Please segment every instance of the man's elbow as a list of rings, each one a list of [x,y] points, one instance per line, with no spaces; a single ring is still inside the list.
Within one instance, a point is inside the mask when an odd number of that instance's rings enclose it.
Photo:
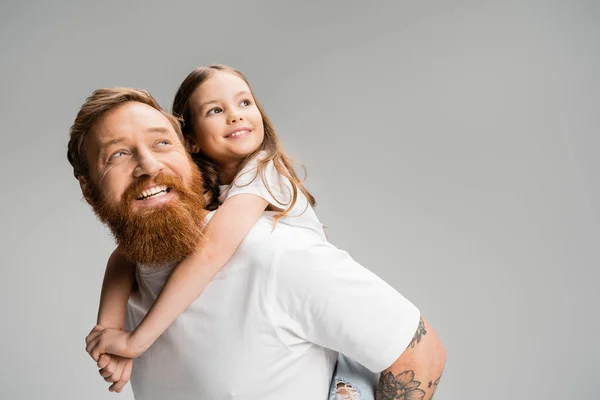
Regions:
[[[442,342],[435,332],[425,320],[421,318],[416,332],[408,347],[390,367],[382,372],[375,396],[376,400],[399,398],[431,399],[439,384],[446,360],[446,350]],[[402,392],[402,397],[397,396]]]
[[[433,370],[442,370],[445,365],[447,356],[446,349],[442,341],[428,322],[421,318],[420,327],[424,328],[422,332],[421,343],[415,343],[412,349],[417,353],[422,353],[421,362],[425,365],[429,364],[429,368]],[[417,348],[421,345],[421,349]]]
[[[443,343],[439,337],[435,334],[435,338],[433,338],[434,343],[432,345],[432,354],[431,359],[432,365],[442,370],[445,365],[447,357],[447,352],[445,347]]]
[[[445,366],[447,355],[446,349],[443,343],[437,334],[429,324],[422,317],[418,328],[412,340],[406,349],[395,362],[387,371],[400,372],[405,371],[406,369],[426,371],[432,372],[437,371],[441,372]]]
[[[426,330],[428,330],[429,339],[431,342],[428,347],[430,347],[432,361],[435,361],[435,364],[442,367],[445,365],[447,354],[446,349],[443,343],[437,334],[433,329],[427,322],[423,320],[425,324]]]

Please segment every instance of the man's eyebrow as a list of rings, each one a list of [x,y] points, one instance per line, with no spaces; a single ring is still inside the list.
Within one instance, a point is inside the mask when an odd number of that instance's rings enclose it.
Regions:
[[[117,138],[108,141],[101,144],[100,149],[101,152],[105,151],[110,146],[124,142],[125,142],[125,138]]]
[[[101,152],[104,151],[111,146],[122,143],[127,141],[126,138],[122,137],[121,138],[117,138],[109,140],[101,144],[100,149]],[[168,133],[170,132],[169,128],[157,126],[159,127],[151,127],[147,129],[146,130],[147,133]]]
[[[146,132],[153,133],[167,133],[171,132],[171,130],[165,127],[161,127],[159,126],[157,127],[151,127],[147,129],[146,128]]]

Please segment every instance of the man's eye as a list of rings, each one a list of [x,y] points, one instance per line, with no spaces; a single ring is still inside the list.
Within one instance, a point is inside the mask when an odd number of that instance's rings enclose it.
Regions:
[[[168,145],[171,143],[167,140],[162,140],[157,143],[157,146],[163,146]]]
[[[112,154],[110,157],[111,160],[119,158],[127,154],[125,151],[120,150]]]
[[[216,114],[221,113],[222,111],[222,109],[218,107],[214,107],[216,108],[213,108],[207,112],[207,115]]]

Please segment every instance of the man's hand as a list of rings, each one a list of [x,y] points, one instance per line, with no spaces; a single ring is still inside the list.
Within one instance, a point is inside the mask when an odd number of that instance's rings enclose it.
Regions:
[[[112,392],[120,393],[131,377],[132,367],[132,359],[108,354],[102,354],[99,358],[97,365],[100,369],[99,372],[106,382],[112,383],[108,390]]]
[[[126,358],[135,358],[143,353],[145,349],[136,348],[131,332],[122,330],[105,327],[97,324],[86,338],[86,350],[95,361],[99,361],[100,356],[106,353],[119,356]]]

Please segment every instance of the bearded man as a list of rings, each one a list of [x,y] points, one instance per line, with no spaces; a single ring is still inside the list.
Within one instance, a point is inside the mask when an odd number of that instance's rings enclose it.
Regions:
[[[314,256],[303,254],[313,243],[309,233],[280,224],[274,231],[269,220],[261,218],[248,234],[234,255],[194,303],[190,305],[147,351],[135,359],[132,378],[133,393],[137,399],[317,399],[326,397],[338,352],[342,352],[377,373],[382,372],[377,394],[379,399],[422,399],[431,397],[446,359],[443,345],[415,307],[386,283],[357,264],[345,270],[324,263],[315,250]],[[82,106],[71,131],[68,156],[85,197],[101,221],[110,228],[123,255],[136,264],[135,275],[138,287],[129,300],[127,322],[129,330],[135,328],[149,310],[176,263],[197,249],[203,241],[203,227],[210,215],[206,209],[201,175],[186,150],[178,121],[160,108],[154,99],[143,90],[121,89],[98,89]],[[165,194],[149,198],[148,193],[159,190]],[[113,327],[120,327],[116,317]]]

